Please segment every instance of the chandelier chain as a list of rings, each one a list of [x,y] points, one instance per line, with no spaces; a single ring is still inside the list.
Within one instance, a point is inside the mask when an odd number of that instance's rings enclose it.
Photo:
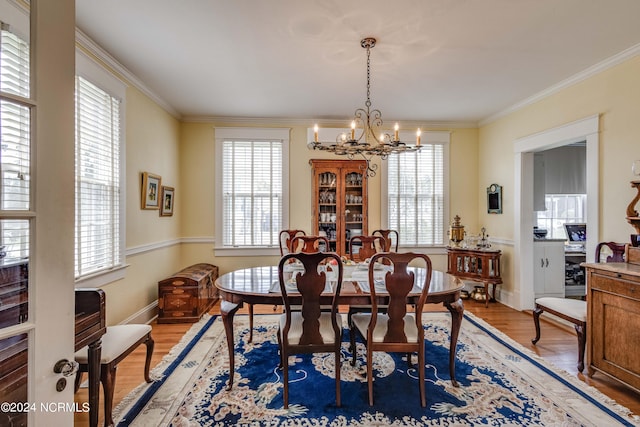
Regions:
[[[370,94],[370,47],[368,46],[366,47],[367,51],[367,99],[365,103],[367,107],[367,113],[369,113],[369,109],[371,105]]]

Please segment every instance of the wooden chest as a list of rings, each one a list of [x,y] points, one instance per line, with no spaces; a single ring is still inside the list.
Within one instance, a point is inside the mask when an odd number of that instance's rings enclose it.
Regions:
[[[157,323],[170,323],[197,322],[205,312],[207,312],[217,299],[217,290],[214,283],[218,276],[218,267],[210,264],[200,263],[186,268],[165,279],[158,282],[158,306],[159,310]]]

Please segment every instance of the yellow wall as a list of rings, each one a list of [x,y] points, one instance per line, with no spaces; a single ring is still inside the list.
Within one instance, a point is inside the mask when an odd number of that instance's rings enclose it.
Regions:
[[[600,115],[599,180],[599,224],[600,234],[596,240],[628,242],[633,229],[625,220],[626,207],[635,195],[629,184],[633,177],[631,173],[631,163],[633,159],[640,159],[640,57],[636,57],[543,99],[479,128],[479,172],[480,184],[477,190],[480,198],[486,192],[484,183],[492,181],[503,185],[503,215],[487,215],[480,204],[478,212],[479,221],[488,224],[494,236],[514,240],[514,159],[513,144],[516,139],[530,135],[593,115]],[[506,290],[519,286],[514,280],[512,271],[503,272]],[[512,247],[505,247],[507,260],[511,255]]]
[[[183,205],[179,203],[181,196],[181,186],[179,170],[180,153],[179,149],[180,123],[141,92],[131,86],[127,89],[126,112],[126,232],[127,263],[126,278],[102,287],[106,294],[107,322],[111,324],[119,323],[151,304],[157,299],[157,282],[181,268],[180,257],[180,246],[174,243],[181,237],[180,232]],[[162,177],[161,184],[175,188],[174,216],[160,218],[158,210],[141,210],[141,172],[151,172]]]

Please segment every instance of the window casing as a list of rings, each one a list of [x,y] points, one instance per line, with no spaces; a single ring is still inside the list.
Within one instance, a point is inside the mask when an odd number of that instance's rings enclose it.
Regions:
[[[399,245],[403,247],[436,247],[445,245],[448,213],[448,182],[449,132],[424,132],[422,138],[422,147],[419,151],[392,155],[384,161],[383,175],[382,218],[383,227],[397,230],[399,234]],[[410,135],[402,135],[401,138],[410,139]]]
[[[227,128],[216,128],[216,169],[217,173],[216,198],[217,204],[220,208],[216,210],[216,255],[241,255],[274,254],[279,253],[279,231],[288,226],[288,155],[289,129]]]
[[[124,85],[118,81],[83,55],[76,55],[78,67],[76,79],[76,193],[75,270],[76,281],[86,287],[87,281],[93,285],[105,284],[123,276],[123,272],[114,276],[112,272],[124,266],[124,186],[123,127]]]

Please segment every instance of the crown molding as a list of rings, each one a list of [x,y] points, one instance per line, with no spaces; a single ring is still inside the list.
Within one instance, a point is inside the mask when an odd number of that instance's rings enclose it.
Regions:
[[[640,44],[637,44],[578,73],[526,99],[482,120],[477,125],[484,126],[500,118],[524,108],[574,85],[637,56],[640,54]]]
[[[175,118],[181,120],[181,114],[168,103],[151,90],[138,78],[123,65],[78,28],[76,28],[76,46],[108,68],[119,78],[129,84],[135,87]]]
[[[348,120],[328,119],[322,120],[306,118],[287,118],[265,117],[237,117],[215,116],[183,116],[181,122],[202,123],[210,123],[214,124],[221,123],[230,123],[248,126],[254,126],[258,125],[267,126],[279,125],[313,127],[314,123],[322,127],[344,128],[348,127]],[[472,128],[474,129],[478,127],[478,122],[434,121],[420,121],[388,120],[389,123],[400,122],[404,128],[439,129],[461,129]]]

